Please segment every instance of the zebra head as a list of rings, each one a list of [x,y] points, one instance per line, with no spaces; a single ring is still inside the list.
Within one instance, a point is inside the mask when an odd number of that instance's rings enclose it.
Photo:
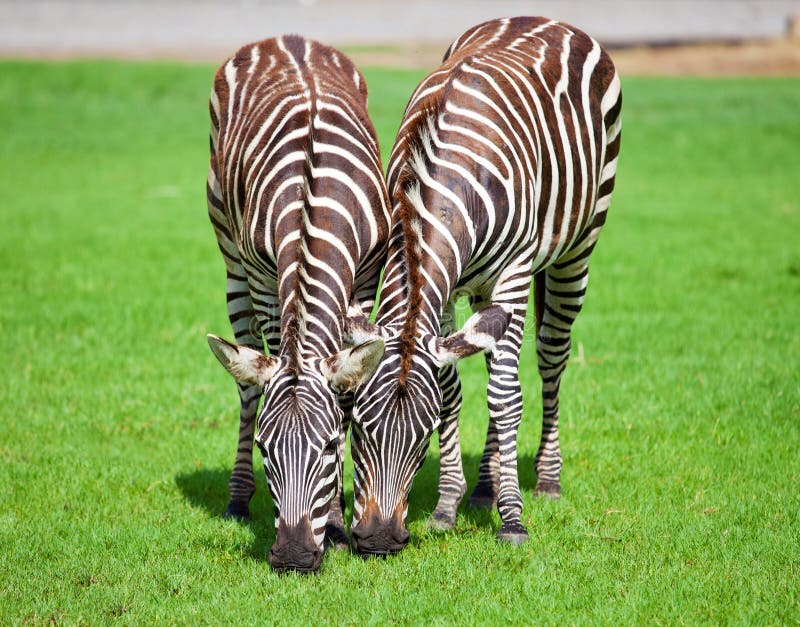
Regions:
[[[383,337],[385,341],[385,352],[372,377],[356,389],[351,442],[355,473],[354,482],[354,513],[351,531],[354,546],[359,553],[384,555],[400,551],[410,539],[405,524],[412,481],[424,462],[431,436],[439,425],[442,394],[439,384],[439,369],[464,357],[491,350],[504,333],[510,321],[510,314],[498,305],[493,305],[473,315],[459,332],[446,337],[420,331],[413,337],[407,337],[392,326],[372,325],[363,318],[352,321],[353,336]]]
[[[300,367],[292,366],[287,358],[269,356],[245,346],[231,344],[216,336],[208,335],[209,344],[217,359],[240,384],[257,385],[263,390],[263,406],[258,418],[255,440],[263,455],[266,475],[275,510],[276,539],[269,553],[270,565],[277,570],[315,571],[322,562],[324,535],[333,496],[337,493],[343,445],[341,438],[342,411],[338,402],[337,393],[353,390],[373,372],[384,352],[383,340],[369,340],[327,358],[304,359]]]

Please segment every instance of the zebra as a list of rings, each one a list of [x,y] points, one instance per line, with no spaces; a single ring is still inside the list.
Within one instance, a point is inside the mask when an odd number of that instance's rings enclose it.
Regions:
[[[451,528],[467,486],[462,468],[457,421],[462,396],[455,361],[481,351],[487,354],[489,424],[477,482],[469,501],[475,507],[497,507],[502,520],[497,539],[518,545],[530,537],[521,519],[522,502],[517,475],[516,436],[523,408],[518,369],[530,288],[534,284],[537,356],[543,395],[543,430],[536,459],[537,493],[559,497],[561,464],[558,434],[558,391],[570,349],[570,329],[584,302],[589,258],[606,217],[614,184],[620,141],[621,89],[612,60],[596,41],[572,26],[537,16],[492,20],[469,29],[450,46],[441,65],[419,84],[409,101],[390,157],[387,178],[393,202],[389,249],[375,325],[355,311],[349,324],[354,337],[385,339],[385,354],[372,377],[356,391],[351,435],[355,474],[352,541],[359,552],[385,554],[400,551],[409,539],[405,526],[411,482],[424,461],[430,437],[438,429],[441,453],[438,502],[427,524],[438,529]],[[468,295],[473,314],[455,333],[454,304],[461,295]]]
[[[210,334],[207,339],[215,356],[237,381],[241,407],[238,447],[229,485],[228,517],[246,518],[255,488],[252,455],[253,440],[260,448],[275,509],[276,540],[269,553],[270,566],[278,570],[314,571],[320,566],[325,542],[341,548],[349,546],[343,520],[342,461],[352,395],[348,392],[372,372],[383,353],[383,341],[369,341],[342,349],[348,309],[368,314],[373,307],[388,238],[389,201],[376,134],[366,109],[367,89],[363,76],[341,51],[295,35],[268,39],[243,47],[217,70],[210,98],[211,138],[207,195],[209,216],[227,269],[227,308],[237,345]],[[263,405],[255,428],[259,402],[263,395]]]

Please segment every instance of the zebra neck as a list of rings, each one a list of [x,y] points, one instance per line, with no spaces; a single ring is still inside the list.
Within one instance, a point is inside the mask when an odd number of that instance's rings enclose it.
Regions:
[[[314,300],[303,298],[304,286],[299,284],[299,296],[291,295],[282,305],[280,355],[288,359],[293,369],[299,370],[302,363],[307,359],[328,357],[341,350],[343,341],[343,322],[346,316],[346,308],[343,303],[322,302],[318,299]]]
[[[434,259],[432,255],[423,255],[419,237],[422,233],[420,228],[412,226],[412,219],[398,219],[396,215],[381,290],[377,321],[380,326],[396,329],[401,338],[404,352],[413,353],[416,339],[427,333],[436,335],[440,331],[443,312],[450,294],[442,286],[455,284],[456,276],[442,277],[442,269],[452,267],[443,254]]]

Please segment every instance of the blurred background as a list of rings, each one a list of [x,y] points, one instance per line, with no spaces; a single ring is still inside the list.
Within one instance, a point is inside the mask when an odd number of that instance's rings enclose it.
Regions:
[[[569,1],[475,0],[420,0],[359,2],[352,0],[241,0],[229,2],[174,0],[102,1],[98,0],[0,0],[0,56],[59,58],[85,57],[158,58],[219,62],[245,42],[294,32],[345,48],[359,64],[420,68],[436,66],[447,44],[457,35],[480,21],[500,16],[527,15],[555,16],[583,29],[608,46],[623,51],[614,58],[623,74],[800,74],[800,3],[796,0],[573,0]]]

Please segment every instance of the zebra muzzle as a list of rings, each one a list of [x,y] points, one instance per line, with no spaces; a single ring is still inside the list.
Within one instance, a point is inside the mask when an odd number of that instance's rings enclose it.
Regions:
[[[375,509],[372,514],[363,517],[358,525],[351,528],[352,543],[358,553],[365,556],[373,555],[380,556],[385,556],[397,553],[407,545],[410,535],[404,525],[402,515],[402,508],[398,507],[392,517],[388,519],[383,518]]]
[[[279,520],[279,525],[276,531],[276,540],[269,552],[269,562],[271,567],[279,572],[291,570],[300,572],[309,573],[318,570],[322,562],[323,550],[316,543],[313,536],[309,519],[305,517],[299,524],[292,526],[286,525],[283,520]]]

